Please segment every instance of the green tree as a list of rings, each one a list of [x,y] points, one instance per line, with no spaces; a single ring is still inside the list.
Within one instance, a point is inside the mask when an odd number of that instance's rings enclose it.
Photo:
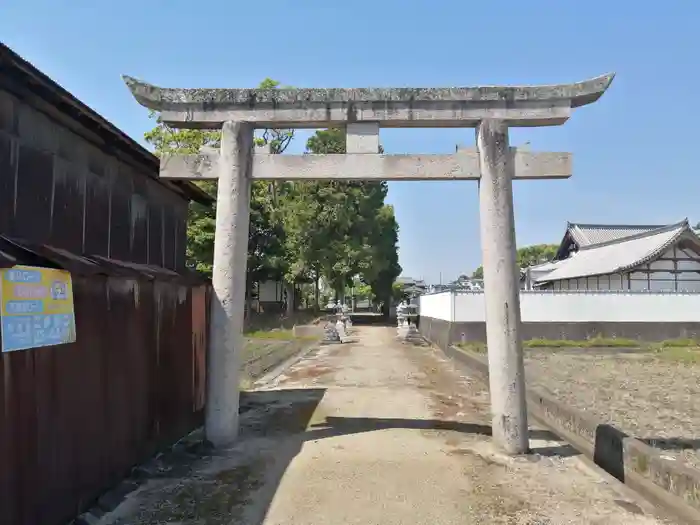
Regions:
[[[398,262],[397,244],[398,226],[395,220],[393,208],[385,204],[388,187],[386,182],[360,181],[313,181],[298,185],[296,202],[290,208],[294,212],[287,222],[288,228],[289,253],[294,253],[294,258],[302,266],[313,271],[316,276],[323,274],[339,295],[350,282],[351,277],[359,274],[364,282],[370,285],[373,296],[388,303],[391,296],[391,285],[401,271]],[[346,133],[339,128],[317,131],[307,142],[307,154],[341,154],[346,152]]]
[[[523,269],[535,265],[550,261],[554,258],[560,245],[548,244],[539,244],[524,247],[517,250],[517,262],[518,268]],[[472,274],[472,279],[483,279],[483,266],[479,266]]]
[[[318,290],[318,281],[322,275],[330,282],[337,293],[343,288],[352,270],[348,263],[350,252],[356,247],[347,242],[348,225],[353,221],[352,211],[346,191],[346,183],[335,181],[305,181],[291,183],[285,204],[286,251],[290,263],[288,272],[290,278],[308,275],[314,280]],[[345,149],[345,134],[337,130],[324,130],[318,132],[307,140],[307,152],[316,154],[343,153]]]
[[[398,237],[399,227],[395,217],[393,206],[384,204],[378,212],[374,233],[374,252],[373,256],[376,263],[369,268],[370,271],[365,273],[365,279],[370,285],[377,301],[383,304],[385,314],[388,315],[392,300],[397,298],[395,291],[397,283],[395,282],[402,270],[398,260]]]
[[[251,210],[247,270],[248,290],[252,289],[252,283],[269,277],[273,277],[284,273],[283,241],[284,231],[278,219],[278,185],[256,180],[251,188]],[[187,258],[188,266],[210,276],[212,271],[216,212],[215,206],[205,206],[192,202],[188,211],[187,242]],[[153,146],[156,155],[172,153],[197,153],[203,147],[219,147],[221,138],[221,130],[210,131],[172,128],[164,123],[156,112],[152,112],[150,116],[156,120],[156,126],[145,134],[145,140]],[[258,145],[268,144],[272,153],[282,153],[293,139],[294,134],[293,130],[271,130],[265,130],[255,140]],[[209,194],[216,198],[216,181],[195,181],[197,185]],[[267,78],[260,85],[260,89],[273,89],[279,87],[279,82]]]
[[[370,285],[364,283],[360,283],[355,289],[355,294],[358,299],[365,299],[371,301],[374,297],[374,295],[370,286]]]
[[[391,288],[391,297],[394,301],[399,302],[407,297],[407,295],[404,290],[404,284],[397,282],[393,282]]]
[[[202,147],[219,147],[222,132],[172,128],[163,122],[157,112],[151,111],[149,116],[156,121],[155,127],[144,134],[145,141],[154,147],[154,153],[158,156],[175,153],[192,154],[199,152]],[[186,257],[188,266],[210,276],[212,269],[215,222],[215,208],[192,202],[189,207],[188,212]],[[216,181],[197,181],[194,183],[211,196],[216,197]]]

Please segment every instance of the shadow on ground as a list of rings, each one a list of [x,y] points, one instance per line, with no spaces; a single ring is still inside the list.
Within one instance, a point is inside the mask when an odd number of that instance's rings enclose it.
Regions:
[[[140,469],[139,491],[126,499],[106,523],[114,525],[153,525],[163,523],[198,524],[222,524],[235,523],[257,525],[262,523],[286,469],[307,441],[389,429],[412,429],[426,431],[450,431],[465,434],[491,435],[491,426],[451,421],[378,418],[325,417],[318,408],[326,389],[284,389],[271,391],[244,392],[241,399],[241,437],[234,448],[217,452],[201,442],[201,434],[194,434],[171,452],[160,457],[150,465]],[[544,447],[531,451],[542,456],[569,456],[577,453],[572,447],[565,445]],[[544,440],[559,440],[548,431],[533,430],[530,438]]]
[[[376,326],[395,327],[397,323],[395,318],[391,318],[383,314],[357,312],[348,314],[355,326]]]
[[[663,450],[700,450],[700,439],[676,437],[669,438],[659,437],[657,438],[638,438],[639,440],[652,447]]]

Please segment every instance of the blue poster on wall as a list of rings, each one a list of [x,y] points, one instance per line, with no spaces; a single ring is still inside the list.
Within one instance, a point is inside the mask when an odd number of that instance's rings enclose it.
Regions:
[[[19,266],[8,269],[0,270],[0,314],[2,330],[2,351],[7,352],[32,348],[70,343],[76,340],[71,276],[69,272],[55,269]]]

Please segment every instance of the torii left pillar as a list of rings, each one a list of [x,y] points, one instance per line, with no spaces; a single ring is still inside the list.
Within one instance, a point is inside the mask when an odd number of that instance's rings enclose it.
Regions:
[[[244,344],[243,331],[246,282],[247,248],[248,244],[254,127],[249,123],[228,121],[223,124],[220,151],[217,197],[216,222],[212,284],[213,292],[209,338],[209,346],[218,350],[209,353],[207,363],[207,397],[205,421],[205,434],[207,440],[219,447],[227,445],[234,441],[238,434],[240,365],[240,355]]]

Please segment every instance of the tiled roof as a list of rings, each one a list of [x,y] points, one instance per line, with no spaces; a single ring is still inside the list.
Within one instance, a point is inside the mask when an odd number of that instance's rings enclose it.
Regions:
[[[530,266],[526,269],[528,270],[538,272],[545,272],[550,271],[556,268],[558,261],[552,261],[546,262],[536,265]]]
[[[574,241],[581,247],[609,242],[637,235],[664,228],[667,225],[604,225],[588,224],[568,223],[568,231],[571,235]]]
[[[628,236],[593,245],[582,246],[578,251],[568,258],[552,264],[553,270],[535,280],[541,283],[566,279],[615,273],[629,270],[659,256],[684,234],[695,236],[686,219],[685,220],[679,223],[644,231],[632,236]]]
[[[547,274],[557,268],[557,266],[560,261],[550,261],[552,262],[547,262],[536,265],[530,266],[521,270],[521,280],[529,277],[530,280],[536,282],[543,276]]]

